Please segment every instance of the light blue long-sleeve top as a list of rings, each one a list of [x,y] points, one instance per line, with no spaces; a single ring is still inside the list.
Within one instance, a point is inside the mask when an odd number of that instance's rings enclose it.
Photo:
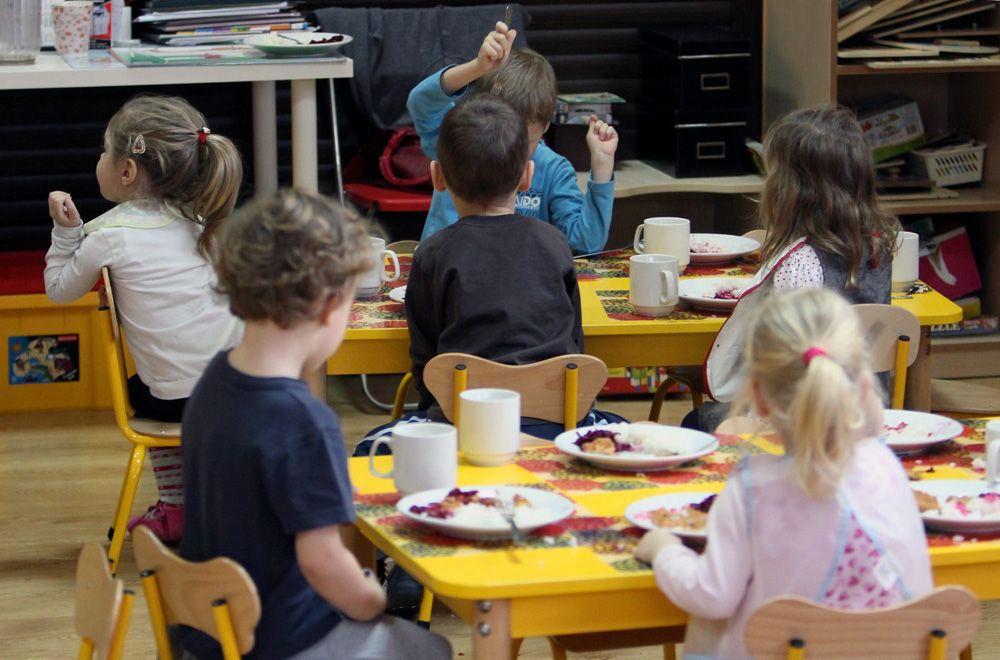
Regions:
[[[571,249],[578,254],[597,252],[605,247],[610,227],[614,197],[614,181],[599,183],[589,180],[586,193],[581,193],[574,168],[567,159],[540,142],[532,158],[535,164],[534,174],[529,191],[518,193],[515,212],[521,215],[540,219],[557,227],[567,238]],[[468,92],[468,86],[454,95],[448,95],[442,90],[441,77],[447,67],[422,81],[411,92],[408,98],[407,107],[412,117],[424,151],[430,159],[437,159],[436,147],[442,121],[447,112]],[[422,235],[422,240],[458,221],[458,215],[449,193],[435,190]]]

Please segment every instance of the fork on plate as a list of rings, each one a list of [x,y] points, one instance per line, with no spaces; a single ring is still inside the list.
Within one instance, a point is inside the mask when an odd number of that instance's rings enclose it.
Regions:
[[[497,500],[498,509],[501,515],[510,526],[513,540],[516,545],[523,545],[524,541],[523,534],[515,522],[516,506],[513,500],[513,495],[509,498],[498,493]]]

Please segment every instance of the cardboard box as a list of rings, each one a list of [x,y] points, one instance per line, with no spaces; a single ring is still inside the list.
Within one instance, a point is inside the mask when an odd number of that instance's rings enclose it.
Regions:
[[[903,97],[892,97],[881,101],[859,112],[859,118],[865,138],[872,150],[873,160],[877,163],[911,151],[925,144],[926,139],[917,102]]]

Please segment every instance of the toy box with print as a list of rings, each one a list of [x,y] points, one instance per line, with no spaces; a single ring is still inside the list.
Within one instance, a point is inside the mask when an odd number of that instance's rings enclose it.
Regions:
[[[927,143],[917,102],[896,95],[875,100],[859,111],[859,118],[865,138],[871,147],[873,160],[877,163],[911,151]]]

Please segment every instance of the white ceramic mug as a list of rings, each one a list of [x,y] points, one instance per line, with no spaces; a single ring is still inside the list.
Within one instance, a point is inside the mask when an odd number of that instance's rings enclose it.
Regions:
[[[492,388],[476,388],[463,391],[460,395],[458,434],[460,448],[469,464],[485,466],[493,466],[511,463],[520,445],[520,394],[511,390]]]
[[[919,235],[913,232],[901,231],[897,235],[894,255],[892,262],[892,291],[905,291],[917,281],[919,269],[918,253],[919,245]]]
[[[986,474],[987,482],[993,485],[1000,483],[1000,420],[994,420],[987,423],[985,430],[985,440]]]
[[[377,296],[383,283],[389,281],[393,281],[399,278],[401,273],[398,257],[394,251],[386,249],[386,243],[382,238],[374,237],[369,237],[374,263],[372,267],[358,278],[356,298],[371,298]],[[391,276],[387,275],[385,260],[387,256],[393,264],[393,272]]]
[[[372,474],[381,478],[393,478],[396,489],[405,495],[437,488],[454,488],[457,478],[457,437],[455,428],[449,424],[437,423],[414,423],[395,426],[391,435],[378,438],[371,446],[369,456],[369,468]],[[374,457],[378,447],[383,444],[390,445],[393,455],[393,469],[388,472],[381,472],[375,466]]]
[[[678,304],[679,296],[678,276],[679,262],[675,256],[660,254],[640,254],[629,258],[630,301],[637,313],[644,316],[659,317],[668,316]]]
[[[56,51],[60,54],[82,54],[88,52],[91,30],[91,18],[94,5],[91,0],[55,0],[52,4],[52,17]]]
[[[690,221],[684,218],[674,217],[654,217],[645,219],[636,229],[634,240],[634,250],[638,253],[671,255],[677,258],[680,273],[686,268],[690,260]]]

